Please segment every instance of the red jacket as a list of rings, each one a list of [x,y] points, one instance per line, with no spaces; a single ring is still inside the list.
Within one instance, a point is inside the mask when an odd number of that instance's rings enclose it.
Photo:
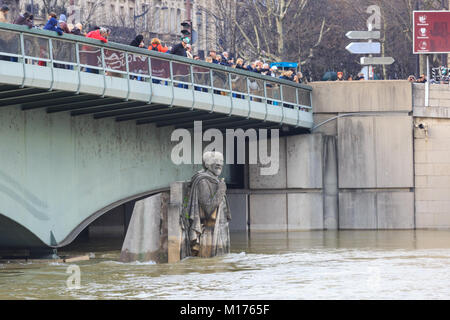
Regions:
[[[159,44],[156,46],[155,47],[152,43],[148,48],[148,50],[154,50],[160,52],[164,52],[164,53],[168,51],[168,47],[164,47],[160,44]]]
[[[108,41],[107,39],[100,35],[100,30],[96,30],[89,32],[86,36],[87,38],[91,38],[99,40],[105,43],[109,42]]]

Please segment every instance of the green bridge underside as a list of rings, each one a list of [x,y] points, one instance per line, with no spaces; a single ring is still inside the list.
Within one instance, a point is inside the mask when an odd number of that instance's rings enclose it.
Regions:
[[[0,246],[17,247],[63,246],[69,244],[89,224],[104,213],[121,204],[168,188],[171,182],[189,179],[199,169],[199,165],[174,165],[171,160],[172,147],[177,143],[169,141],[174,128],[193,128],[193,120],[203,120],[203,131],[213,127],[222,130],[229,128],[283,128],[283,132],[290,134],[305,132],[313,126],[309,87],[229,68],[162,54],[115,44],[103,45],[94,40],[67,35],[59,36],[39,30],[30,30],[0,23],[0,144],[2,148],[0,155]],[[79,48],[88,45],[132,55],[145,55],[151,67],[151,59],[167,60],[171,69],[176,63],[187,65],[191,76],[187,82],[178,82],[172,71],[168,79],[155,78],[150,73],[140,81],[132,79],[128,70],[117,75],[103,65],[98,74],[86,72],[78,57],[72,64],[72,69],[54,67],[58,61],[48,54],[45,66],[39,65],[37,60],[46,59],[45,55],[33,53],[29,47],[36,39],[49,45],[51,53],[57,42],[62,40]],[[211,82],[215,82],[213,72],[220,72],[228,79],[244,78],[247,84],[258,82],[264,87],[279,88],[279,92],[298,91],[296,101],[278,101],[265,90],[251,93],[249,89],[236,95],[232,85],[227,89],[202,83],[199,91],[191,65],[210,70]],[[232,166],[227,166],[224,173],[229,181],[234,179]],[[17,49],[9,50],[8,44],[18,42]]]

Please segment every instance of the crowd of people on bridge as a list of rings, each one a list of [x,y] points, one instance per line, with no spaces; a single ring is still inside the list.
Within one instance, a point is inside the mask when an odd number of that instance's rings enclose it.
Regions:
[[[210,50],[209,55],[205,57],[204,61],[229,67],[244,70],[291,81],[298,83],[303,83],[307,82],[303,74],[294,69],[288,69],[280,70],[275,66],[270,66],[270,64],[259,60],[253,62],[247,63],[241,58],[235,60],[230,53],[226,52],[219,53],[214,50]],[[81,23],[73,24],[67,23],[67,17],[61,13],[58,20],[57,13],[51,12],[48,17],[48,21],[42,29],[45,30],[56,32],[60,35],[67,33],[94,39],[107,43],[111,33],[111,29],[100,27],[95,27],[87,32],[85,32]],[[170,47],[164,46],[159,38],[152,38],[147,47],[143,35],[138,35],[128,45],[141,48],[146,48],[160,52],[172,54],[189,58],[196,60],[200,60],[200,56],[192,54],[192,48],[190,38],[185,36],[181,37],[180,42]],[[34,28],[34,16],[28,12],[21,14],[13,20],[9,19],[8,15],[9,9],[7,6],[2,6],[0,13],[0,22],[11,22],[18,25],[25,25],[30,28]]]

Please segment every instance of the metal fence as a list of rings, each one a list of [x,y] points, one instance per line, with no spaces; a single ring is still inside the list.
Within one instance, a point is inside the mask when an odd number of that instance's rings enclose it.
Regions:
[[[96,40],[72,35],[58,36],[55,32],[33,29],[25,29],[25,27],[0,23],[0,60],[7,60],[25,65],[30,64],[52,69],[52,75],[55,68],[69,69],[79,72],[97,73],[104,76],[119,77],[128,79],[129,86],[131,81],[140,81],[209,93],[213,95],[221,95],[239,99],[264,103],[282,108],[292,108],[300,112],[312,112],[311,87],[284,80],[227,67],[163,53],[113,43],[103,44]]]

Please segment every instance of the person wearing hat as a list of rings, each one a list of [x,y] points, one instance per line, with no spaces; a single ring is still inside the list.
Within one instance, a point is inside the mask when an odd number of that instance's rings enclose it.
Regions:
[[[344,80],[344,76],[343,72],[339,71],[338,73],[337,71],[337,80],[335,81],[344,81],[345,79]]]
[[[160,39],[156,38],[153,38],[149,47],[148,46],[148,50],[152,50],[165,53],[170,49],[167,47],[162,45]]]
[[[77,25],[76,23],[71,31],[70,30],[71,34],[72,34],[80,36],[84,36],[83,32],[82,34],[83,26],[81,23],[77,23]]]
[[[182,37],[181,39],[181,43],[179,43],[172,48],[169,53],[180,56],[187,57],[187,53],[188,45],[190,41],[189,37]],[[178,86],[178,87],[187,89],[188,87],[187,85],[179,83]]]
[[[278,70],[277,65],[276,67],[275,65],[270,68],[270,74],[268,74],[272,77],[277,77],[277,74]]]
[[[190,44],[187,44],[186,47],[186,51],[187,57],[193,59],[192,48]]]
[[[176,45],[171,49],[169,53],[180,56],[187,57],[186,49],[188,43],[189,45],[190,41],[189,37],[182,37],[181,40],[181,42]]]
[[[9,11],[9,8],[5,5],[0,8],[0,22],[2,23],[6,23],[8,22],[8,18],[7,15]]]
[[[58,22],[58,26],[62,29],[64,33],[70,33],[71,31],[69,29],[67,22],[67,17],[63,14],[61,14]]]
[[[26,25],[30,28],[33,28],[33,21],[34,17],[28,12],[24,12],[23,14],[19,15],[20,16],[16,18],[13,23],[19,25]]]

